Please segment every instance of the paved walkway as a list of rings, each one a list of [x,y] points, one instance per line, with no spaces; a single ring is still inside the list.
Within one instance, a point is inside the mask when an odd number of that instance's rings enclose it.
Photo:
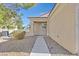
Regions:
[[[6,41],[2,40],[1,39],[0,37],[0,57],[1,55],[4,56],[44,56],[57,55],[73,55],[65,49],[57,43],[52,39],[46,36],[32,36],[34,37],[30,36],[32,37],[26,37],[22,40],[10,40]]]
[[[43,37],[44,36],[38,36],[33,48],[32,47],[32,51],[30,55],[31,56],[50,56],[49,50]]]
[[[65,49],[55,41],[49,37],[45,36],[44,37],[45,41],[48,47],[49,51],[53,57],[54,54],[55,56],[58,55],[58,56],[61,55],[72,55],[70,52]]]
[[[32,49],[32,51],[30,55],[31,56],[48,56],[53,55],[51,56],[56,55],[72,55],[70,52],[65,49],[52,39],[50,37],[44,36],[38,36],[34,45]]]

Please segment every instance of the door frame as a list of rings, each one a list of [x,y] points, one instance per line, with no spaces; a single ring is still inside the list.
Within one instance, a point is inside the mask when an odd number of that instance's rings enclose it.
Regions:
[[[33,24],[33,32],[34,32],[34,35],[40,35],[41,36],[41,35],[44,35],[42,33],[41,34],[35,34],[35,29],[34,28],[35,28],[35,24]],[[40,27],[40,30],[42,30],[42,26],[41,25],[42,23],[46,23],[47,24],[47,22],[33,22],[33,23],[40,23],[40,26],[39,27]],[[46,35],[47,35],[47,29],[46,29]],[[40,26],[41,26],[41,27]],[[41,32],[42,32],[42,31]]]

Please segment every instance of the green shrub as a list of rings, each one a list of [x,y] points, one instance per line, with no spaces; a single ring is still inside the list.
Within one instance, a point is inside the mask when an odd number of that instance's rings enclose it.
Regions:
[[[20,40],[24,38],[25,34],[25,31],[20,31],[18,30],[11,33],[12,38],[16,40]]]
[[[2,36],[2,32],[0,32],[0,38]]]

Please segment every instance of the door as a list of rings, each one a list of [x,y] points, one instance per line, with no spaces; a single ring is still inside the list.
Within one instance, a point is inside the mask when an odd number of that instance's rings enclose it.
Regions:
[[[36,22],[34,24],[34,35],[40,35],[40,23]]]
[[[41,23],[41,35],[47,35],[47,24],[45,23]]]
[[[46,35],[47,34],[46,31],[46,23],[36,22],[38,23],[34,23],[34,34],[37,35]]]

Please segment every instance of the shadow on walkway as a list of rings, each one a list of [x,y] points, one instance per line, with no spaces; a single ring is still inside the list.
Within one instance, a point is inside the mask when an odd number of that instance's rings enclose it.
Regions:
[[[52,55],[74,55],[65,49],[52,39],[50,37],[44,36],[44,38],[49,49],[49,51],[51,54]]]

